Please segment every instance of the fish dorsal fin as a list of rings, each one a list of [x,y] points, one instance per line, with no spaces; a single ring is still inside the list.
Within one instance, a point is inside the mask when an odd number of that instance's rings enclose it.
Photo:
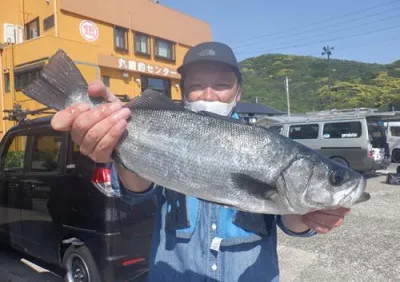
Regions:
[[[126,104],[125,106],[133,110],[141,109],[154,110],[168,110],[185,111],[185,108],[181,104],[175,103],[168,97],[166,95],[154,90],[148,89],[143,91],[140,96],[136,97]]]

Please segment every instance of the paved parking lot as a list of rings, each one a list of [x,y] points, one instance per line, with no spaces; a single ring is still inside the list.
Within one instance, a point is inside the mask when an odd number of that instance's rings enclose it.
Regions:
[[[1,245],[0,248],[0,282],[58,282],[63,281],[62,277],[63,275],[62,271],[59,270],[42,262],[29,257],[21,253],[17,252],[13,250],[8,247]]]
[[[374,175],[369,177],[367,189],[371,196],[371,200],[354,207],[345,221],[343,226],[326,235],[321,235],[311,238],[292,238],[279,233],[279,247],[281,278],[282,282],[301,281],[331,281],[400,281],[400,186],[395,186],[384,184],[385,175]],[[61,271],[7,248],[0,247],[0,281],[55,282],[63,281]],[[391,166],[390,170],[394,171],[396,166]],[[34,262],[37,266],[32,265],[28,262]]]

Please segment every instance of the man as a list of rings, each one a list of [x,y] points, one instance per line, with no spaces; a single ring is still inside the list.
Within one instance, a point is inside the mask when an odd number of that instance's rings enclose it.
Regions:
[[[325,233],[342,224],[343,217],[349,211],[345,209],[315,212],[305,215],[291,215],[283,216],[252,214],[180,194],[152,183],[114,164],[113,168],[112,183],[116,194],[132,204],[157,195],[159,206],[155,226],[150,264],[149,281],[277,281],[279,276],[277,253],[277,225],[287,234],[293,236],[306,237],[321,233]],[[191,48],[185,56],[183,64],[178,70],[182,76],[181,87],[185,106],[192,111],[206,111],[223,116],[235,118],[234,107],[241,97],[241,88],[242,78],[236,58],[228,46],[215,42],[206,42]],[[109,94],[101,83],[97,82],[89,86],[88,93],[93,96],[102,96],[110,100],[110,104],[90,111],[87,105],[76,105],[57,113],[52,120],[52,127],[57,130],[71,130],[73,140],[79,144],[82,152],[98,162],[109,162],[111,153],[126,126],[126,119],[129,115],[129,110],[123,109],[121,104],[113,95]]]

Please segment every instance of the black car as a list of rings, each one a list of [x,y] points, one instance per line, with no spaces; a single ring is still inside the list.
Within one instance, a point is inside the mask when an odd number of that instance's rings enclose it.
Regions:
[[[14,248],[27,253],[46,262],[62,266],[66,271],[66,281],[128,281],[146,272],[153,227],[156,199],[133,205],[129,205],[111,193],[110,168],[107,164],[97,164],[79,152],[79,147],[72,142],[69,132],[60,132],[52,130],[50,126],[51,116],[24,121],[10,129],[1,141],[0,146],[1,159],[0,168],[0,240],[4,241]]]

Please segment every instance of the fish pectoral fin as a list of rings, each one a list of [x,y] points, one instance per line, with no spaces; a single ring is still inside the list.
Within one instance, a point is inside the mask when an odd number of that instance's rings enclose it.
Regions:
[[[278,193],[276,189],[268,184],[250,176],[245,174],[239,173],[233,173],[232,175],[232,179],[233,181],[236,185],[237,189],[241,190],[245,190],[248,194],[264,200],[269,199],[274,199],[275,197]]]
[[[136,97],[127,103],[125,106],[133,110],[141,109],[154,110],[170,110],[185,111],[185,109],[181,103],[176,103],[171,99],[164,94],[151,89],[147,89],[141,93],[140,96]]]

